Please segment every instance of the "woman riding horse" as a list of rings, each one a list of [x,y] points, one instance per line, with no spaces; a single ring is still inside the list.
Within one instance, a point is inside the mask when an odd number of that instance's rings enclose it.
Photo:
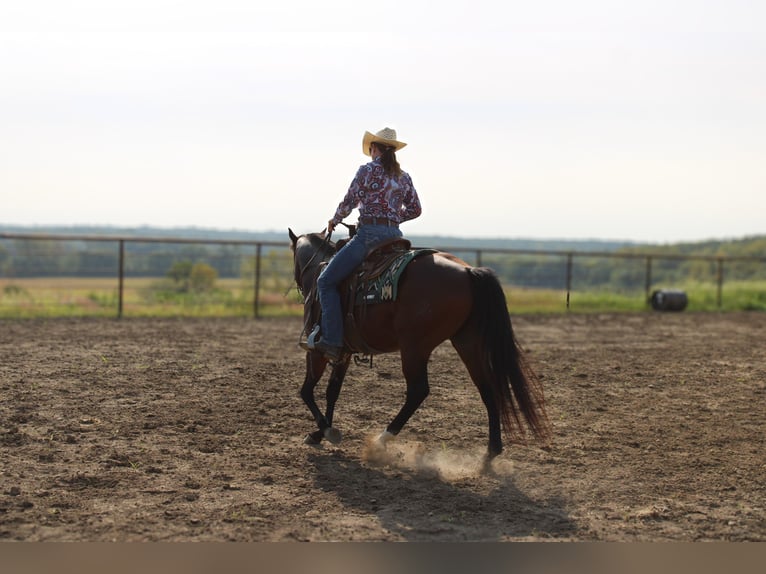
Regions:
[[[398,141],[395,129],[385,128],[374,134],[366,131],[363,138],[363,152],[373,160],[359,168],[344,199],[338,206],[333,218],[329,220],[327,227],[329,234],[354,208],[359,207],[360,214],[358,231],[338,252],[320,274],[317,285],[322,312],[320,338],[315,344],[315,349],[336,362],[343,353],[343,321],[338,286],[364,259],[368,252],[389,239],[403,236],[398,224],[417,217],[421,214],[421,205],[410,176],[402,170],[394,153],[405,146],[404,142]]]

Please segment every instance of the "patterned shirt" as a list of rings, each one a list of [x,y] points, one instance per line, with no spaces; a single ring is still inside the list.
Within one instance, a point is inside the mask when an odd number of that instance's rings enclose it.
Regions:
[[[336,224],[340,223],[354,208],[359,207],[360,217],[369,217],[389,219],[397,224],[418,217],[422,211],[419,199],[410,177],[405,171],[399,177],[393,177],[386,175],[381,162],[379,158],[360,167],[355,176],[345,197],[338,207],[332,221]]]

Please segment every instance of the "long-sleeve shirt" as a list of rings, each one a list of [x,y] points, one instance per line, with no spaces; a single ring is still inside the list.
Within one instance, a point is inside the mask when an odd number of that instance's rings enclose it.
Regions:
[[[333,218],[335,224],[340,223],[354,208],[359,207],[360,217],[386,218],[398,224],[417,217],[421,214],[422,208],[416,191],[410,177],[406,172],[402,172],[397,178],[386,175],[380,160],[376,159],[359,168],[343,200],[339,205]]]

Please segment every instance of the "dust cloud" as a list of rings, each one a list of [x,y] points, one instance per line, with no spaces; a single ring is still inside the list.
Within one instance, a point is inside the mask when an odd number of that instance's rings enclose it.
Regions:
[[[368,463],[375,466],[387,466],[415,472],[436,475],[444,481],[456,481],[477,476],[487,472],[497,475],[510,475],[513,471],[513,463],[508,460],[496,460],[492,462],[489,468],[485,468],[485,452],[470,452],[449,448],[443,445],[439,450],[429,450],[423,444],[396,440],[388,443],[385,447],[381,445],[376,436],[371,435],[366,438],[363,459]]]

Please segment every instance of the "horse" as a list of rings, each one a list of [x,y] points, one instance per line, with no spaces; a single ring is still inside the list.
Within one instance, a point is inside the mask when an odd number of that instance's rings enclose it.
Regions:
[[[433,250],[410,261],[400,277],[396,300],[366,306],[363,318],[357,323],[360,333],[369,346],[383,353],[399,352],[406,385],[406,397],[403,406],[374,443],[382,448],[398,434],[429,394],[427,365],[433,350],[448,339],[467,369],[487,411],[488,423],[488,444],[484,462],[485,469],[503,450],[501,426],[512,439],[525,438],[527,426],[536,439],[548,440],[550,432],[542,385],[526,359],[513,331],[504,291],[495,273],[489,268],[472,266],[454,255],[443,251]],[[335,445],[341,442],[342,434],[333,424],[334,409],[351,359],[349,351],[333,363],[326,392],[326,408],[323,414],[317,405],[313,392],[330,361],[320,353],[307,348],[305,378],[299,393],[317,423],[318,429],[305,437],[304,443],[318,446],[324,438]],[[288,227],[294,261],[294,280],[304,299],[304,334],[312,327],[312,307],[318,305],[316,282],[323,263],[336,253],[336,245],[325,232],[297,235]]]

